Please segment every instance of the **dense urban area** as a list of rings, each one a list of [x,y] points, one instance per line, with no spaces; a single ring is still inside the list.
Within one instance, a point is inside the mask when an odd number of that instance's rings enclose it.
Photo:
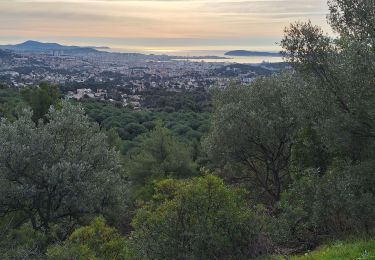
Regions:
[[[2,83],[10,87],[19,88],[38,85],[42,81],[59,84],[67,97],[79,100],[83,98],[88,98],[122,103],[123,106],[130,106],[135,109],[140,109],[147,98],[155,92],[193,92],[206,92],[213,87],[223,88],[232,82],[239,82],[243,84],[248,84],[258,76],[268,76],[286,66],[282,63],[278,64],[266,63],[253,65],[207,62],[194,61],[163,55],[154,55],[110,53],[101,51],[79,52],[72,54],[66,54],[61,50],[46,50],[42,52],[31,47],[15,52],[7,50],[0,51],[0,79]],[[27,46],[28,42],[23,44]]]

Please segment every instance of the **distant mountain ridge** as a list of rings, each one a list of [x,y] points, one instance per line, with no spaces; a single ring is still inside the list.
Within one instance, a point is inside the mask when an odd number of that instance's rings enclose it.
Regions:
[[[62,45],[57,43],[44,43],[36,41],[30,40],[29,40],[22,43],[13,45],[0,45],[0,49],[6,49],[14,51],[21,51],[38,52],[59,51],[63,51],[69,53],[80,53],[99,52],[99,51],[92,47],[67,46]]]
[[[267,57],[279,57],[283,56],[279,53],[277,52],[268,52],[256,51],[238,50],[233,50],[235,51],[230,51],[225,53],[224,55],[229,56],[249,56],[258,57],[262,56]]]

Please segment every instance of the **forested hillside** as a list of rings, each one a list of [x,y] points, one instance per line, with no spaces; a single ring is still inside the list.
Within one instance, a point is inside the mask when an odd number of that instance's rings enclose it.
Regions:
[[[373,1],[351,0],[329,0],[328,22],[337,35],[334,39],[310,22],[297,22],[286,28],[281,43],[284,57],[290,68],[273,75],[258,78],[248,85],[229,84],[225,89],[214,89],[203,96],[155,92],[147,102],[147,110],[136,111],[104,101],[74,101],[61,98],[58,86],[42,83],[38,86],[19,90],[0,87],[0,259],[228,259],[281,258],[296,254],[303,255],[327,242],[338,239],[360,241],[341,249],[334,246],[306,255],[306,259],[351,259],[375,259],[374,236],[375,218],[375,5]],[[165,110],[165,103],[172,104]]]

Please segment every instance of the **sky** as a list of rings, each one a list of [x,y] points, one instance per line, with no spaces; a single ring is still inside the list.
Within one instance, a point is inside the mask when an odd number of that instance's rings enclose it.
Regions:
[[[0,44],[17,43],[30,39],[46,42],[58,42],[63,44],[87,46],[106,46],[131,50],[167,51],[182,50],[228,50],[237,49],[260,50],[275,50],[279,48],[277,44],[282,37],[284,27],[292,22],[310,20],[326,29],[327,0],[140,0],[136,1],[132,0],[0,0]]]

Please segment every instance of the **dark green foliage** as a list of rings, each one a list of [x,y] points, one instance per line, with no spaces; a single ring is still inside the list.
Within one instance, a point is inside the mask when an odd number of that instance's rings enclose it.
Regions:
[[[157,191],[152,200],[146,205],[138,210],[132,223],[134,230],[129,241],[131,253],[134,259],[249,259],[268,251],[268,243],[262,231],[262,223],[248,207],[246,203],[241,197],[241,193],[224,185],[222,181],[216,177],[208,175],[204,177],[196,178],[186,181],[164,180],[157,185]]]
[[[118,199],[121,194],[121,184],[118,154],[107,146],[105,136],[98,132],[98,127],[88,121],[82,108],[63,102],[60,110],[52,109],[47,115],[48,123],[40,123],[36,125],[32,120],[31,112],[27,111],[17,120],[11,123],[3,119],[0,125],[0,214],[4,215],[14,212],[22,213],[35,230],[41,230],[48,232],[53,224],[60,223],[64,224],[75,223],[85,216],[100,212],[104,213],[109,209],[116,208]]]
[[[283,196],[281,203],[282,214],[278,217],[279,226],[282,230],[282,235],[276,239],[284,245],[297,244],[305,250],[317,245],[322,236],[340,236],[350,234],[356,234],[366,232],[370,232],[370,228],[374,226],[375,207],[372,203],[375,199],[373,187],[375,187],[374,170],[374,164],[366,163],[353,167],[344,162],[337,162],[335,167],[330,168],[322,177],[317,171],[311,170],[307,170],[303,173],[298,175],[288,191]]]
[[[295,24],[289,29],[283,43],[288,58],[305,83],[300,85],[299,92],[295,94],[294,104],[300,118],[317,129],[322,140],[331,152],[344,156],[348,156],[354,161],[363,159],[374,144],[375,135],[374,131],[375,127],[374,106],[375,95],[373,85],[375,81],[375,52],[368,51],[366,47],[361,48],[361,44],[347,38],[342,38],[334,43],[320,31],[309,24]]]
[[[56,239],[51,233],[47,234],[39,232],[34,230],[30,225],[25,224],[17,228],[14,228],[6,232],[3,229],[0,238],[0,259],[44,259],[44,253],[50,243],[56,240]]]
[[[166,178],[187,178],[196,174],[196,168],[192,160],[188,147],[184,144],[179,142],[173,135],[171,131],[158,125],[155,129],[139,138],[139,146],[130,153],[126,162],[126,173],[136,189],[134,194],[136,199],[146,199],[151,196],[154,182]]]
[[[32,117],[33,121],[37,123],[39,119],[46,119],[45,115],[46,115],[51,106],[57,107],[60,98],[60,94],[58,86],[49,84],[45,82],[41,82],[39,86],[35,87],[27,88],[22,90],[21,93],[23,99],[31,108],[33,112],[33,116]]]
[[[330,162],[332,156],[318,134],[316,129],[310,126],[306,126],[300,128],[296,135],[294,139],[294,144],[292,150],[291,159],[291,163],[294,171],[298,171],[311,168],[318,169],[320,173],[325,172]]]
[[[198,88],[187,91],[180,91],[176,92],[172,91],[168,91],[164,89],[158,89],[150,88],[149,90],[142,92],[142,96],[144,96],[144,100],[141,101],[142,106],[153,111],[160,112],[190,112],[201,113],[209,111],[211,104],[210,105],[211,98],[210,94],[203,88]]]
[[[322,238],[374,231],[375,210],[374,206],[375,192],[374,188],[375,144],[375,93],[374,84],[375,80],[374,19],[374,1],[361,1],[331,0],[329,4],[331,12],[329,19],[334,28],[340,35],[338,39],[332,40],[318,28],[309,23],[297,23],[288,28],[282,43],[286,56],[302,81],[298,89],[290,94],[300,128],[292,154],[293,180],[289,188],[284,194],[280,205],[282,213],[277,220],[282,230],[279,241],[309,248],[320,242]]]
[[[101,127],[108,129],[115,128],[122,140],[127,140],[123,144],[121,151],[125,154],[138,145],[139,141],[137,137],[154,129],[156,125],[156,121],[161,121],[164,126],[170,130],[185,143],[189,143],[194,140],[200,140],[202,136],[208,132],[208,113],[178,112],[169,113],[163,112],[154,112],[144,111],[136,112],[123,108],[118,108],[108,103],[94,102],[84,102],[83,104],[89,117],[99,123]]]
[[[268,78],[261,78],[257,80],[250,86],[231,86],[223,91],[218,91],[215,97],[215,108],[212,119],[211,131],[205,142],[205,147],[210,157],[228,181],[236,183],[246,184],[257,201],[272,204],[278,201],[289,180],[289,161],[291,154],[292,142],[296,129],[296,118],[293,113],[288,97],[289,85],[293,85],[293,77],[285,74]]]
[[[121,129],[120,134],[121,138],[125,140],[131,140],[147,131],[147,128],[140,124],[136,123],[130,123],[128,124],[127,124]]]
[[[0,118],[6,117],[7,118],[11,120],[15,119],[17,117],[17,113],[21,111],[26,105],[24,104],[19,91],[20,90],[16,89],[0,88]]]
[[[335,30],[345,37],[350,37],[362,42],[364,47],[367,43],[374,48],[375,38],[375,18],[375,2],[372,0],[368,0],[364,1],[360,0],[328,0],[328,3],[330,11],[329,19],[330,23]]]
[[[197,130],[201,131],[201,135],[206,132],[208,123],[208,113],[203,113],[181,112],[180,113],[148,112],[149,111],[136,112],[123,108],[117,108],[110,104],[98,102],[85,102],[83,104],[88,115],[91,118],[100,124],[103,128],[111,128],[115,127],[122,130],[126,131],[125,127],[130,123],[134,123],[142,126],[149,130],[153,129],[156,120],[161,120],[166,127],[172,129],[178,125],[182,125],[190,128],[189,131],[193,130]],[[137,135],[134,135],[126,140],[132,140]],[[182,138],[186,132],[185,132],[181,134]]]

